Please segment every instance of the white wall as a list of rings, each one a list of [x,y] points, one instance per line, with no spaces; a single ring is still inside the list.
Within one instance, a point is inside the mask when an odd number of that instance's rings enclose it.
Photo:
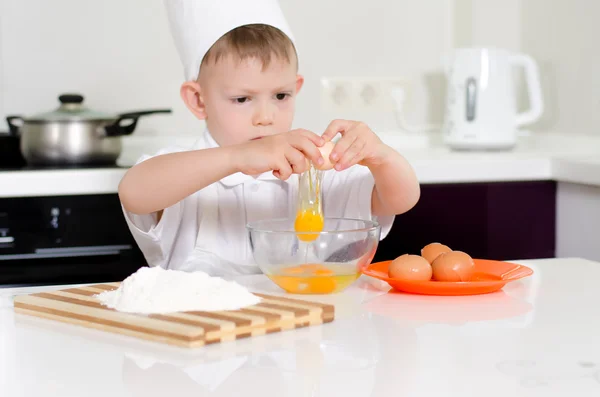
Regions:
[[[522,0],[454,0],[454,24],[454,47],[465,47],[488,46],[504,48],[515,51],[520,50],[521,40],[521,28],[520,21]]]
[[[600,2],[592,0],[522,0],[522,49],[537,58],[540,64],[547,105],[547,111],[537,127],[541,130],[552,130],[573,133],[600,134],[600,51],[598,43],[600,36]]]
[[[87,104],[93,108],[113,112],[158,107],[173,107],[175,116],[155,116],[140,124],[140,131],[151,134],[170,134],[193,130],[197,124],[187,113],[181,103],[178,90],[182,75],[179,62],[170,36],[161,0],[112,0],[102,1],[80,0],[1,0],[0,21],[1,57],[1,81],[2,114],[20,113],[29,114],[52,109],[58,105],[57,96],[63,91],[77,91],[85,95]]]
[[[179,87],[182,77],[180,64],[169,34],[162,0],[0,0],[0,117],[14,113],[29,114],[52,109],[57,105],[57,95],[66,91],[78,91],[85,95],[89,107],[114,112],[159,107],[172,107],[175,113],[171,116],[154,116],[146,119],[137,127],[136,136],[193,134],[203,127],[186,111],[179,98]],[[442,89],[440,58],[451,45],[451,0],[371,0],[369,13],[363,0],[311,0],[280,0],[297,39],[302,72],[308,80],[299,99],[296,126],[314,129],[323,128],[325,121],[319,110],[320,94],[319,79],[323,76],[365,76],[382,75],[414,78],[418,83],[411,121],[418,122],[431,118],[441,120],[443,97],[428,94]]]
[[[455,0],[454,34],[456,46],[495,46],[528,53],[536,59],[540,69],[545,105],[544,116],[530,129],[538,131],[584,134],[596,134],[600,133],[600,67],[600,53],[598,49],[600,2],[592,0]],[[521,108],[527,106],[526,96],[522,88],[519,99]]]
[[[408,118],[413,123],[441,121],[445,91],[440,60],[454,46],[495,46],[531,53],[540,63],[546,108],[543,118],[532,130],[595,134],[600,129],[600,55],[596,42],[600,29],[596,21],[600,11],[600,2],[588,0],[423,0],[370,0],[368,13],[364,0],[311,0],[279,0],[297,37],[301,58],[301,71],[308,79],[300,99],[295,126],[319,130],[332,115],[320,112],[319,79],[323,76],[368,76],[379,75],[414,79],[417,87]],[[168,31],[162,0],[0,0],[0,118],[10,113],[30,114],[57,106],[56,96],[63,91],[79,91],[86,95],[89,106],[113,112],[152,107],[173,107],[175,115],[150,117],[141,123],[136,136],[152,135],[169,136],[193,133],[203,127],[184,108],[178,96],[181,73],[179,62]],[[521,93],[522,107],[526,101]]]

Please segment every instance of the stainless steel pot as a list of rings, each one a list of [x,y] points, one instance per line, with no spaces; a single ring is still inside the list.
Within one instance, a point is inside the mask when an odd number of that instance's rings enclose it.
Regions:
[[[114,164],[121,153],[122,145],[120,137],[131,134],[135,130],[139,117],[159,113],[170,113],[171,109],[163,109],[132,112],[115,115],[109,115],[89,110],[83,104],[83,96],[76,94],[64,94],[58,97],[61,105],[54,111],[33,116],[29,118],[13,115],[6,118],[12,135],[20,135],[20,150],[29,164],[40,165],[108,164]]]

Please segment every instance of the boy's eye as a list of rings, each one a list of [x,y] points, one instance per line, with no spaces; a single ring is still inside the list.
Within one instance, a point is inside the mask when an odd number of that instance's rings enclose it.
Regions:
[[[236,98],[233,100],[237,103],[244,104],[242,103],[248,102],[246,101],[250,98],[246,97],[238,97],[240,98]]]
[[[276,96],[277,100],[283,100],[287,98],[289,94],[283,93],[278,93]]]

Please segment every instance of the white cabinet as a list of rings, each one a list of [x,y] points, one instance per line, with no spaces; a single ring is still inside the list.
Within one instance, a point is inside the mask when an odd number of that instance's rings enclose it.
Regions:
[[[556,257],[579,257],[592,260],[600,260],[600,187],[573,183],[559,182],[557,192],[557,220]]]

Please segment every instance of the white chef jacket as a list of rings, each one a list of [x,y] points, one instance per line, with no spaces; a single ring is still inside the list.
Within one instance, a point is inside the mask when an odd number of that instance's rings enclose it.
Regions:
[[[292,175],[287,181],[282,181],[273,176],[270,171],[256,177],[238,173],[233,174],[189,196],[163,211],[161,219],[157,223],[157,214],[137,215],[123,209],[127,223],[149,266],[160,266],[164,268],[188,271],[201,270],[213,276],[224,277],[260,273],[252,257],[246,224],[253,221],[276,218],[294,218],[298,193],[298,175]],[[374,219],[371,214],[371,201],[374,179],[368,168],[357,165],[340,172],[333,170],[324,172],[322,183],[324,217],[364,219]],[[207,130],[202,137],[196,142],[192,150],[219,147]],[[387,235],[394,221],[394,215],[375,219],[382,225],[381,240]],[[181,148],[165,148],[154,155],[190,150]],[[152,157],[144,154],[137,163]]]

